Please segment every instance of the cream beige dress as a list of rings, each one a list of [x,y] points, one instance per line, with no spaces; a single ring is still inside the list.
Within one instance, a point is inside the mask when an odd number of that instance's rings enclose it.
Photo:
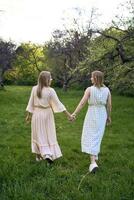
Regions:
[[[32,152],[43,156],[45,155],[49,155],[51,156],[53,160],[58,158],[62,156],[62,155],[57,139],[56,135],[56,131],[54,117],[53,113],[62,112],[66,110],[65,106],[61,103],[54,89],[50,87],[44,87],[42,90],[42,97],[39,99],[37,96],[37,86],[33,86],[31,94],[26,110],[27,111],[31,113],[32,113],[31,130],[31,140]]]

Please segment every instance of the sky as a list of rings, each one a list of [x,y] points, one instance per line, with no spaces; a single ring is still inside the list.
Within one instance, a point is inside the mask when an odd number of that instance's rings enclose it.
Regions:
[[[126,0],[0,0],[0,38],[7,40],[11,40],[17,43],[23,42],[27,42],[32,41],[30,42],[41,44],[50,39],[52,34],[51,34],[55,29],[62,28],[63,21],[60,19],[64,18],[66,19],[73,9],[77,7],[87,11],[94,7],[98,8],[98,13],[102,14],[99,18],[101,27],[102,26],[109,23],[115,15],[119,12],[117,8],[120,3],[126,2]]]

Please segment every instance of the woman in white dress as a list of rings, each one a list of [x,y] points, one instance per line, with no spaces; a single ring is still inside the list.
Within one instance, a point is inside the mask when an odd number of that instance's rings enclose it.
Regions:
[[[89,171],[91,172],[95,172],[98,168],[97,161],[95,160],[98,160],[98,155],[100,151],[100,147],[104,132],[106,123],[109,124],[111,123],[111,119],[110,115],[111,111],[111,94],[109,88],[104,85],[103,82],[103,73],[100,71],[94,71],[93,73],[92,71],[91,81],[93,85],[93,86],[87,88],[83,97],[72,115],[74,118],[78,114],[85,104],[86,104],[87,101],[89,105],[85,118],[83,128],[81,141],[82,151],[83,152],[90,154],[90,157],[91,163],[89,167]]]
[[[41,161],[39,160],[45,159],[50,163],[51,163],[56,159],[62,156],[62,154],[57,140],[55,124],[53,112],[55,113],[60,112],[64,112],[66,115],[70,120],[72,119],[70,113],[66,110],[65,106],[61,103],[54,89],[50,87],[52,79],[51,76],[50,72],[46,71],[42,71],[39,76],[38,80],[38,84],[32,88],[31,95],[27,106],[26,111],[28,111],[26,118],[26,121],[31,121],[31,141],[32,153],[36,153],[36,161]]]

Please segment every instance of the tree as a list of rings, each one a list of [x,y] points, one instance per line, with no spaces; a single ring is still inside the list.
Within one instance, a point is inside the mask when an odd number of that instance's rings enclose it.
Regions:
[[[95,29],[91,29],[89,30],[90,34],[94,34],[94,39],[89,43],[88,48],[87,55],[90,55],[82,62],[80,67],[84,69],[85,73],[90,72],[96,69],[99,69],[105,72],[106,76],[106,81],[109,86],[111,86],[112,89],[116,89],[119,93],[124,94],[130,95],[134,94],[134,85],[132,76],[134,67],[134,51],[133,47],[134,43],[134,26],[133,21],[134,17],[132,15],[128,15],[127,18],[123,18],[117,17],[121,20],[120,24],[118,20],[118,22],[113,22],[112,26],[108,28],[103,30]],[[134,14],[134,10],[132,6],[130,1],[129,7],[127,2],[127,4],[126,8],[131,10],[131,12],[129,12]]]
[[[49,63],[53,64],[52,65],[53,71],[55,75],[55,79],[60,82],[60,84],[64,87],[62,88],[66,91],[69,86],[69,84],[73,84],[72,83],[80,80],[80,74],[79,63],[83,61],[85,57],[87,50],[87,42],[89,45],[89,40],[90,42],[92,36],[93,35],[89,34],[88,29],[92,27],[93,19],[93,18],[95,14],[94,8],[91,12],[90,19],[89,17],[88,22],[81,27],[79,22],[79,18],[81,18],[81,12],[78,8],[79,15],[78,18],[73,18],[73,24],[72,28],[67,28],[64,24],[64,30],[57,30],[53,32],[53,39],[52,41],[48,43],[48,55]]]
[[[26,85],[28,84],[32,85],[36,83],[38,75],[43,68],[44,70],[44,62],[43,47],[39,45],[37,45],[30,43],[22,43],[16,50],[16,59],[14,63],[14,69],[5,75],[8,80],[13,80],[18,84],[22,84]]]
[[[4,75],[7,70],[12,69],[13,64],[12,66],[12,64],[16,56],[16,45],[11,42],[12,41],[6,42],[1,39],[0,40],[0,86],[3,87],[4,87]]]

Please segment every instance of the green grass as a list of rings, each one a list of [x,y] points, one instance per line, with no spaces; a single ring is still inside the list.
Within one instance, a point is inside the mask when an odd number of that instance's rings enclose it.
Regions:
[[[133,186],[134,182],[134,163],[133,159],[134,131],[134,99],[132,98],[117,96],[113,96],[112,125],[106,128],[105,135],[103,139],[99,163],[100,169],[96,175],[87,174],[80,185],[80,182],[84,175],[88,172],[89,160],[89,155],[81,153],[80,144],[82,126],[87,107],[83,109],[74,123],[69,123],[63,113],[55,115],[58,140],[64,156],[58,160],[56,160],[53,166],[47,166],[45,160],[39,163],[35,162],[35,156],[31,154],[30,139],[30,125],[25,125],[25,109],[30,93],[31,88],[29,87],[10,86],[6,88],[6,91],[0,91],[0,200],[134,200],[134,194]],[[70,112],[72,112],[82,96],[83,91],[78,91],[72,90],[64,94],[61,90],[56,90],[61,100],[66,106]],[[78,186],[80,187],[78,191]]]

